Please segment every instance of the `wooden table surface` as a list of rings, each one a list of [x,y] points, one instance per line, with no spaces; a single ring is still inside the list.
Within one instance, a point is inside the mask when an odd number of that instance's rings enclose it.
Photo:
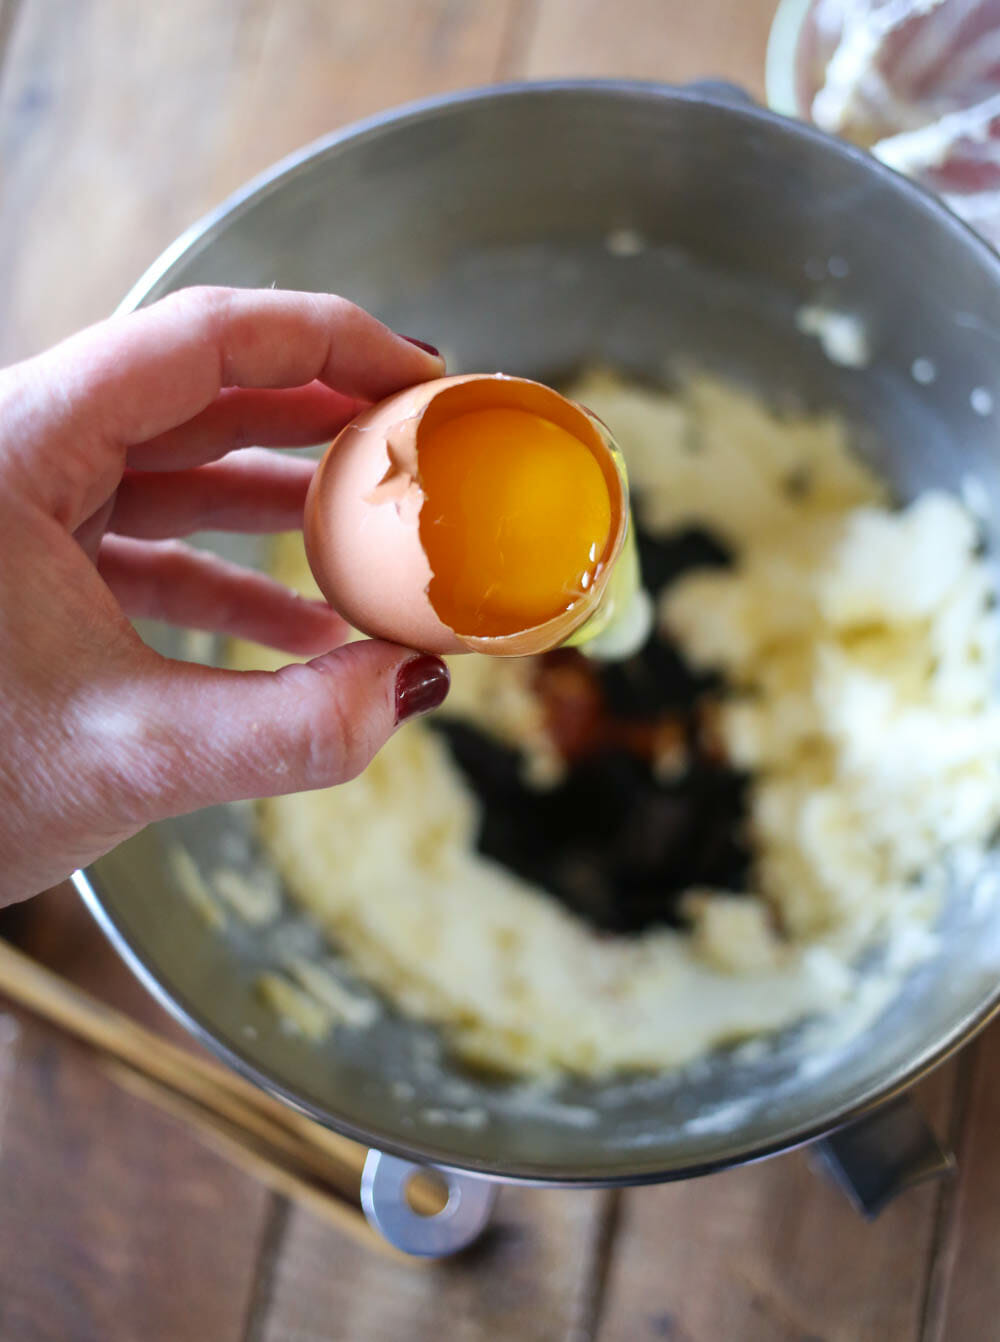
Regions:
[[[116,1088],[81,1050],[0,1000],[0,1342],[396,1342],[401,1339],[725,1342],[1000,1339],[1000,1162],[994,1154],[1000,1114],[1000,1027],[996,1027],[920,1087],[924,1109],[960,1155],[958,1178],[906,1194],[874,1224],[861,1223],[801,1152],[701,1181],[624,1192],[504,1190],[489,1239],[463,1260],[430,1267],[384,1260],[269,1192],[199,1143],[183,1126]],[[271,161],[339,124],[414,97],[497,80],[579,74],[683,79],[704,75],[728,76],[761,94],[764,48],[773,0],[149,0],[0,0],[0,362],[21,358],[109,311],[148,263],[190,222]],[[67,888],[6,914],[0,928],[74,980],[173,1035],[177,1030],[123,969]]]

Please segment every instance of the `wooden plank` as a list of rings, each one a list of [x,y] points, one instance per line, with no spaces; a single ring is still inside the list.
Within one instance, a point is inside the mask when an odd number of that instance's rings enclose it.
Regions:
[[[898,1342],[917,1338],[942,1184],[934,1183],[906,1192],[873,1223],[862,1221],[839,1192],[812,1167],[805,1153],[798,1152],[694,1182],[626,1192],[610,1270],[598,1342],[634,1342],[665,1337],[673,1342],[713,1342],[726,1337],[748,1342]],[[951,1063],[923,1083],[917,1096],[937,1131],[947,1132],[956,1073]]]
[[[502,61],[508,32],[520,14],[522,0],[407,0],[369,0],[363,4],[330,4],[328,0],[258,0],[253,9],[253,56],[242,62],[223,112],[224,131],[217,171],[218,182],[227,192],[289,151],[344,124],[413,99],[495,80]],[[270,115],[279,106],[280,116]]]
[[[160,1342],[183,1336],[242,1339],[267,1221],[277,1200],[263,1186],[204,1145],[189,1128],[127,1094],[101,1071],[90,1054],[29,1015],[10,1011],[0,997],[0,1190],[5,1214],[0,1220],[0,1337],[29,1342],[65,1337],[82,1342]],[[181,1043],[192,1042],[146,992],[115,953],[69,884],[3,912],[0,931],[58,972]]]
[[[939,1253],[920,1342],[973,1342],[1000,1334],[1000,1275],[997,1270],[997,1242],[1000,1235],[1000,1150],[996,1138],[1000,1125],[1000,1024],[993,1024],[973,1047],[968,1058],[969,1080],[967,1108],[956,1145],[959,1165],[958,1176],[940,1241]]]
[[[0,1220],[0,1336],[13,1342],[50,1342],[55,1338],[84,1342],[175,1342],[179,1338],[241,1339],[269,1195],[193,1138],[184,1127],[127,1095],[100,1073],[89,1056],[30,1019],[4,1011],[0,1018],[0,1190],[4,1212]]]
[[[0,364],[26,356],[111,310],[143,270],[179,232],[251,176],[291,150],[349,120],[401,101],[495,78],[509,17],[520,9],[519,0],[419,0],[403,5],[387,0],[348,5],[321,0],[247,0],[241,5],[182,0],[160,5],[136,5],[129,0],[31,0],[16,26],[0,95],[0,159],[3,165],[0,229]]]
[[[581,75],[662,80],[668,82],[681,82],[705,76],[735,81],[762,99],[763,95],[764,56],[768,29],[775,8],[774,0],[701,0],[696,5],[687,0],[632,0],[627,4],[610,4],[605,0],[544,0],[521,72],[527,78],[565,77]]]
[[[218,147],[219,116],[239,53],[242,7],[182,0],[166,5],[133,5],[124,0],[27,0],[14,31],[0,94],[0,156],[3,162],[3,192],[0,207],[0,363],[24,356],[109,311],[156,253],[214,199],[213,167]]]
[[[528,1342],[556,1342],[583,1337],[604,1218],[613,1195],[605,1192],[543,1191],[509,1188],[501,1192],[494,1223],[483,1242],[460,1258],[439,1264],[397,1265],[371,1253],[303,1213],[293,1212],[261,1317],[252,1334],[256,1342],[323,1342],[332,1336],[358,1342],[437,1342],[499,1342],[499,1338]]]

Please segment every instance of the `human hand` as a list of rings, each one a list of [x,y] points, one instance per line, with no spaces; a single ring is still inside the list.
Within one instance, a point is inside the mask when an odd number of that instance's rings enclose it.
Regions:
[[[273,291],[189,289],[133,314],[113,318],[0,375],[0,904],[26,896],[66,876],[152,821],[225,801],[329,786],[360,772],[402,719],[437,705],[448,691],[448,672],[439,659],[374,640],[342,644],[348,626],[324,604],[306,601],[266,578],[170,539],[202,530],[281,531],[299,527],[314,462],[245,447],[249,444],[297,446],[328,440],[368,402],[443,373],[442,362],[338,297]],[[142,642],[128,617],[143,617],[250,638],[313,660],[272,673],[229,671],[165,659]]]

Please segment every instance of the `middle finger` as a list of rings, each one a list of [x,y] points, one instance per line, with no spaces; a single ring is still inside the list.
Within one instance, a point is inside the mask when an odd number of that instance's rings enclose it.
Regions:
[[[316,465],[315,461],[252,448],[239,451],[218,462],[193,469],[160,472],[127,470],[118,488],[107,530],[115,534],[147,539],[162,539],[190,535],[203,529],[261,534],[301,528],[305,499]]]
[[[167,471],[194,467],[220,458],[231,451],[250,446],[303,447],[328,441],[368,405],[315,381],[300,387],[285,389],[225,388],[207,408],[182,424],[128,449],[127,464],[131,469]]]

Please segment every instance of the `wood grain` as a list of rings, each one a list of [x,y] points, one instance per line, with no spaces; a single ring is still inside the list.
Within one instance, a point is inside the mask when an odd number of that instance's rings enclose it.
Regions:
[[[876,1342],[917,1338],[942,1184],[933,1184],[905,1193],[873,1223],[863,1223],[841,1194],[816,1171],[802,1152],[697,1181],[629,1191],[624,1195],[619,1233],[614,1246],[599,1342],[637,1342],[664,1337],[674,1342],[710,1342],[727,1337],[747,1342]],[[918,1092],[924,1110],[939,1131],[947,1131],[954,1085],[954,1065],[937,1072]]]
[[[682,82],[702,77],[713,77],[734,81],[762,99],[765,48],[769,26],[775,7],[774,0],[739,0],[739,4],[717,0],[695,3],[684,0],[629,0],[629,4],[613,4],[603,0],[543,0],[531,42],[527,48],[520,74],[528,78],[590,76],[637,78]]]
[[[160,250],[214,199],[213,173],[220,130],[219,110],[225,106],[233,71],[239,60],[242,6],[175,0],[166,5],[133,5],[124,0],[23,0],[0,90],[0,156],[4,165],[4,190],[0,208],[0,362],[21,357],[107,313]]]
[[[460,1259],[435,1265],[397,1266],[371,1254],[301,1212],[292,1216],[270,1293],[266,1319],[258,1330],[261,1342],[317,1342],[332,1337],[359,1342],[421,1342],[497,1342],[500,1338],[528,1342],[557,1342],[584,1337],[603,1214],[611,1194],[598,1192],[541,1191],[506,1188],[501,1193],[493,1225],[484,1240]]]
[[[132,1100],[94,1067],[92,1059],[28,1018],[0,1015],[0,1185],[5,1213],[0,1218],[0,1336],[7,1342],[132,1342],[174,1342],[185,1337],[237,1342],[241,1336],[268,1196],[260,1187],[203,1146],[181,1125]]]
[[[920,1342],[976,1342],[981,1338],[1000,1335],[1000,1274],[997,1270],[997,1243],[1000,1232],[1000,1150],[996,1138],[1000,1127],[1000,1025],[994,1023],[972,1048],[967,1059],[969,1074],[967,1106],[957,1138],[958,1172],[953,1196],[949,1201],[938,1248],[937,1263]]]
[[[410,0],[368,0],[362,5],[331,4],[328,0],[244,0],[240,3],[171,0],[170,4],[136,5],[130,0],[24,0],[0,93],[0,152],[4,181],[0,214],[0,364],[26,356],[111,310],[156,255],[179,233],[251,176],[281,157],[344,122],[412,98],[496,78],[509,21],[520,9],[520,0]]]
[[[368,0],[363,4],[332,4],[327,0],[255,0],[250,12],[253,51],[248,51],[232,84],[225,109],[217,173],[217,184],[228,192],[284,154],[344,124],[416,98],[492,81],[498,77],[509,29],[520,20],[522,0],[409,0],[404,5],[391,0]],[[280,116],[268,115],[269,110],[280,108]]]
[[[242,1139],[256,1176],[267,1182],[269,1173],[282,1174],[282,1182],[271,1181],[272,1187],[288,1190],[287,1175],[297,1184],[297,1193],[314,1211],[332,1188],[338,1195],[334,1224],[343,1225],[342,1209],[345,1199],[357,1207],[366,1153],[365,1148],[311,1121],[308,1117],[271,1096],[224,1065],[191,1049],[181,1048],[106,1004],[8,943],[0,939],[0,997],[93,1050],[102,1066],[127,1088],[146,1096],[170,1113],[183,1115],[206,1136],[220,1139],[238,1164]],[[407,1195],[416,1210],[431,1214],[440,1209],[436,1197],[421,1190],[419,1182]]]

